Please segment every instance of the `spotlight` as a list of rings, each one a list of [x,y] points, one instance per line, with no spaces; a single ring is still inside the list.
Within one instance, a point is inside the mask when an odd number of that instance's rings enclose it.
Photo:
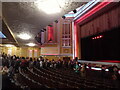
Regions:
[[[51,42],[53,40],[50,38],[49,42]]]
[[[43,30],[40,32],[45,32]]]
[[[99,39],[99,36],[97,36],[97,39]]]
[[[47,25],[51,27],[53,26],[51,25]]]
[[[91,38],[94,40],[96,38]]]
[[[47,29],[43,28],[44,31],[47,31],[45,30]]]
[[[58,23],[58,20],[55,20],[56,23]]]
[[[64,19],[67,17],[63,16],[61,17]]]
[[[41,35],[41,32],[40,32],[36,35],[39,36]]]
[[[100,39],[101,38],[104,36],[100,35]]]
[[[41,32],[44,32],[43,28],[42,30],[41,28]]]
[[[75,9],[72,11],[75,13],[77,13],[77,10]]]

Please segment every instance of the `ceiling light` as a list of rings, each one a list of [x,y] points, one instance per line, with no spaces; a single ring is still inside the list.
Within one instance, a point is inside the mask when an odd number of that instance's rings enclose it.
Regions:
[[[35,44],[33,43],[29,43],[26,45],[31,46],[35,46]]]
[[[37,2],[36,0],[37,6],[38,8],[48,14],[60,13],[61,11],[61,9],[58,1],[56,0],[38,0]]]
[[[4,46],[9,47],[13,47],[15,46],[10,44],[6,44]]]
[[[24,40],[28,40],[32,37],[28,34],[26,33],[22,33],[18,35],[18,37]]]

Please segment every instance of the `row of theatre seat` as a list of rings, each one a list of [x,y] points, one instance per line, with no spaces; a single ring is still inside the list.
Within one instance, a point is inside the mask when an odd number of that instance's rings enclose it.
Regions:
[[[20,73],[18,78],[18,82],[24,87],[22,88],[52,88],[56,89],[61,88],[79,88],[77,89],[82,88],[95,88],[99,89],[101,88],[105,89],[105,90],[110,88],[114,88],[114,86],[110,83],[112,82],[105,81],[103,82],[99,80],[92,80],[78,76],[79,75],[76,75],[70,71],[66,70],[51,69],[49,68],[46,69],[42,68],[41,69],[33,68],[33,71],[28,68],[28,70],[26,71],[22,71],[24,70],[19,69]]]
[[[50,74],[55,77],[55,75],[57,79],[58,77],[64,79],[63,81],[66,81],[64,82],[69,84],[71,81],[71,85],[79,88],[83,87],[84,89],[84,87],[89,88],[98,88],[102,86],[103,88],[113,88],[114,86],[113,87],[111,86],[111,82],[109,81],[104,81],[104,83],[102,79],[102,81],[98,80],[93,80],[92,78],[92,80],[78,76],[79,75],[75,75],[75,73],[71,74],[73,73],[69,73],[66,71],[61,70],[61,71],[56,70],[52,69],[47,70],[45,69],[40,69],[44,71],[41,72],[38,68],[37,70],[39,71],[40,71],[40,72],[45,74],[49,72],[49,76]],[[44,72],[47,71],[46,73]]]
[[[91,73],[92,73],[94,72],[90,70],[88,70],[86,71],[87,73],[83,73],[85,74],[84,77],[79,76],[81,75],[75,74],[76,73],[72,71],[74,70],[59,69],[50,69],[49,67],[47,71],[50,72],[52,71],[53,72],[63,77],[63,78],[70,79],[73,81],[80,82],[81,81],[85,81],[86,83],[90,83],[88,82],[95,84],[101,84],[109,86],[107,87],[111,86],[111,82],[113,81],[110,80],[106,80],[108,81],[101,79],[100,80],[97,76],[96,79],[93,75],[93,77],[89,75]],[[88,71],[91,72],[88,74]],[[94,73],[95,75],[97,72]],[[89,76],[91,77],[86,77]],[[46,70],[45,68],[44,70]],[[44,71],[43,70],[43,72],[44,72]],[[86,76],[86,74],[87,74],[87,75]],[[91,80],[91,78],[92,78],[92,79]],[[104,81],[105,81],[105,82],[104,83]]]

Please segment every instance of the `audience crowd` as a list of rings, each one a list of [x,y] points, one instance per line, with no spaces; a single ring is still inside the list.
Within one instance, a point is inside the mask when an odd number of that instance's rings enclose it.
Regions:
[[[13,56],[8,55],[3,53],[0,58],[1,58],[2,62],[2,64],[0,66],[0,72],[2,72],[2,74],[7,73],[10,78],[12,79],[12,77],[13,77],[15,73],[19,73],[19,67],[23,70],[25,70],[26,72],[28,66],[32,71],[33,67],[40,68],[58,68],[56,69],[65,68],[63,69],[68,68],[71,70],[75,70],[73,71],[77,74],[79,74],[84,77],[85,77],[87,70],[85,69],[91,69],[92,65],[93,64],[87,63],[83,63],[85,64],[77,62],[77,58],[73,59],[75,60],[70,60],[67,62],[63,60],[56,60],[52,59],[54,60],[45,59],[42,57],[32,59],[34,58],[25,57],[27,58],[23,57],[19,57],[15,55]],[[101,65],[101,77],[104,78],[105,78],[105,73],[106,71],[104,70],[108,69],[109,74],[108,75],[111,79],[116,80],[120,80],[120,76],[118,72],[119,72],[119,68],[115,65],[108,65],[110,66]]]

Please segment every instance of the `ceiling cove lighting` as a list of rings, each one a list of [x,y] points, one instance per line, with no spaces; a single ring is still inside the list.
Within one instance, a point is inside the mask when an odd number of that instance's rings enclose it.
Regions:
[[[43,11],[47,14],[51,14],[60,13],[62,9],[60,8],[64,5],[62,4],[63,2],[62,3],[57,0],[38,0],[35,2],[38,8],[39,9]],[[62,6],[61,7],[61,5],[62,5]]]
[[[76,14],[75,12],[74,18],[75,16],[74,20],[76,20],[84,14],[94,6],[98,3],[99,3],[100,0],[92,0],[90,1],[86,4],[80,8],[80,9]]]
[[[6,38],[6,37],[0,30],[0,38]]]
[[[33,43],[29,43],[25,45],[32,46],[30,47],[37,45]]]
[[[14,45],[10,44],[6,44],[3,46],[8,47],[14,47]]]
[[[26,33],[22,33],[18,35],[18,37],[24,40],[28,40],[32,37],[28,34]]]

